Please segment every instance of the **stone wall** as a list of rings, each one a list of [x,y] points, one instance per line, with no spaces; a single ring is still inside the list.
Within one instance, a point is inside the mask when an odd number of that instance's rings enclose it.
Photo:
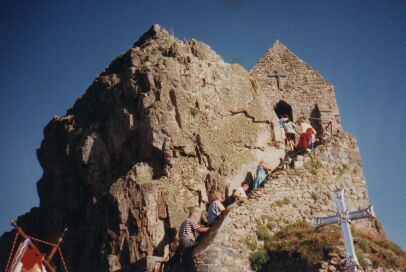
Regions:
[[[321,124],[315,119],[310,120],[312,124],[320,132],[323,130],[318,128],[320,124],[324,129],[323,134],[334,132],[342,129],[339,112],[333,88],[321,75],[287,49],[281,42],[276,41],[272,48],[268,51],[252,69],[251,74],[259,88],[268,93],[268,98],[272,103],[273,107],[277,106],[278,102],[283,101],[290,105],[292,109],[292,117],[294,121],[299,117],[309,118],[309,117],[321,119]]]
[[[282,227],[303,220],[311,222],[313,217],[332,215],[336,214],[335,203],[334,199],[331,195],[332,190],[339,188],[345,188],[347,205],[350,210],[365,208],[369,205],[366,184],[362,171],[358,148],[355,139],[345,132],[328,138],[327,144],[318,147],[314,152],[304,157],[304,169],[291,169],[275,172],[266,182],[263,188],[256,189],[250,194],[249,199],[242,204],[233,207],[211,234],[204,238],[194,252],[194,258],[197,265],[197,271],[225,272],[232,271],[250,271],[249,256],[251,252],[247,243],[263,243],[257,237],[258,222],[265,225],[272,224],[272,229],[269,234],[274,234]],[[366,219],[355,222],[354,227],[375,231],[374,221]]]

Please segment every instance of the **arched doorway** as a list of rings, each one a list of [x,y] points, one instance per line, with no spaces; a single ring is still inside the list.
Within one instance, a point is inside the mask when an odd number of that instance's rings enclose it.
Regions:
[[[323,128],[321,120],[321,113],[317,104],[316,104],[314,108],[311,112],[310,117],[310,123],[312,127],[316,130],[318,138],[322,139],[321,138],[323,134]]]
[[[274,110],[279,119],[280,118],[284,115],[287,114],[290,120],[293,121],[292,107],[287,103],[284,101],[282,100],[278,102],[274,108]]]

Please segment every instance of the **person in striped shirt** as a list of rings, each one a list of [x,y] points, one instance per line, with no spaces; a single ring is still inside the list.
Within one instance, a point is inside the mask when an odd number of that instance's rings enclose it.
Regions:
[[[201,211],[198,207],[194,207],[190,212],[189,217],[181,224],[179,232],[180,241],[183,248],[189,248],[195,245],[197,237],[201,233],[207,232],[210,229],[207,227],[201,226],[197,223],[200,221],[201,215]]]

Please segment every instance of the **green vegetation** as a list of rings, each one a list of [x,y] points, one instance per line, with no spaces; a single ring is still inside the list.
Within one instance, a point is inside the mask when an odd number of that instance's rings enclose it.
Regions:
[[[252,251],[256,251],[258,248],[258,242],[257,244],[256,240],[252,239],[253,238],[246,237],[244,241],[248,248]]]
[[[287,197],[284,198],[280,200],[278,200],[272,203],[272,204],[276,206],[281,207],[290,203],[290,199]]]
[[[319,182],[323,181],[326,182],[329,178],[329,173],[328,171],[323,165],[319,158],[314,159],[313,157],[310,162],[305,163],[304,167],[304,171],[308,170],[307,171],[315,177],[312,180],[315,182]]]
[[[319,198],[319,197],[316,192],[310,192],[310,196],[312,197],[315,202],[317,202]]]
[[[343,176],[348,168],[348,166],[346,165],[341,166],[343,167],[337,167],[334,169],[334,173],[339,176],[341,176],[339,177]]]
[[[269,228],[265,225],[259,222],[257,222],[257,235],[258,239],[265,241],[270,239],[271,237],[270,233],[269,232]]]
[[[369,246],[369,241],[367,239],[363,238],[359,240],[358,243],[359,247],[363,252],[367,252],[369,248],[370,244]]]
[[[251,254],[250,256],[250,260],[251,266],[255,271],[261,271],[264,266],[266,265],[269,260],[269,254],[267,250],[265,249],[259,249]]]
[[[253,252],[250,258],[252,268],[257,271],[277,271],[282,268],[287,271],[316,271],[320,266],[321,261],[329,259],[329,254],[344,254],[340,250],[342,247],[342,241],[339,227],[333,225],[325,227],[317,231],[309,224],[305,222],[299,222],[287,226],[272,236],[264,236],[261,229],[261,238],[264,242],[264,247]],[[357,230],[353,230],[354,236],[354,241],[360,264],[365,266],[367,263],[366,259],[371,260],[374,267],[378,267],[400,269],[406,269],[406,254],[397,246],[388,240],[384,235],[361,231]]]
[[[197,108],[190,108],[191,115],[194,117],[199,113],[199,109]]]
[[[315,159],[312,159],[311,162],[305,165],[305,168],[309,170],[312,169],[318,170],[319,169],[323,167],[321,162],[319,158]]]
[[[366,260],[364,255],[362,251],[358,250],[356,250],[356,255],[357,253],[358,260],[361,266],[365,266],[366,264]]]
[[[264,215],[262,215],[260,219],[257,220],[257,235],[258,239],[265,241],[270,239],[271,237],[270,231],[271,231],[274,226],[273,225],[272,219],[268,216]]]
[[[258,223],[265,225],[266,225],[266,227],[271,231],[274,226],[272,220],[273,219],[269,216],[265,215],[261,215],[261,221]]]

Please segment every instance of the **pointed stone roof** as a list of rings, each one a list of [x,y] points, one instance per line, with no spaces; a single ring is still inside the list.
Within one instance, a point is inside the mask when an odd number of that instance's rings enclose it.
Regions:
[[[276,71],[280,70],[285,73],[289,74],[290,71],[296,73],[297,69],[310,71],[321,80],[328,84],[328,82],[323,78],[321,74],[287,48],[280,40],[276,40],[272,46],[260,59],[256,65],[251,69],[251,74],[255,74],[258,69],[264,70],[268,70],[272,73],[276,72],[271,70],[276,70]]]
[[[324,120],[333,122],[335,128],[341,129],[339,112],[333,88],[321,75],[287,48],[284,44],[277,40],[273,45],[262,57],[250,72],[260,90],[267,91],[274,106],[281,101],[289,104],[292,108],[294,118],[301,116],[308,118],[321,118]]]

